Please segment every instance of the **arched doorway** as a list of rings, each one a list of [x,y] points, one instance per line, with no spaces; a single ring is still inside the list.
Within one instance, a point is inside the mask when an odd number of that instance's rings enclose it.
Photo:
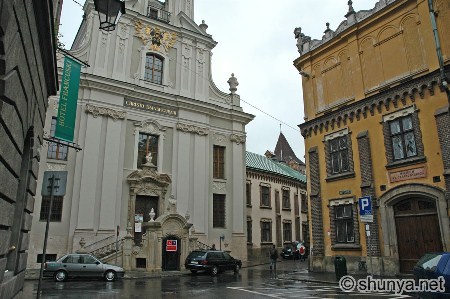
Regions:
[[[175,236],[168,236],[163,239],[162,250],[162,271],[176,271],[180,270],[180,263],[181,247],[180,249],[181,244],[180,239]]]
[[[414,266],[423,254],[427,252],[442,251],[441,235],[437,210],[435,201],[422,197],[409,197],[398,202],[393,206],[397,237],[400,272],[405,273],[411,272]]]

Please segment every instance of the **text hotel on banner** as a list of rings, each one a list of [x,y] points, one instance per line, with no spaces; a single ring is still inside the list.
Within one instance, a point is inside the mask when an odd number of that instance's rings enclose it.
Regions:
[[[77,101],[80,78],[81,64],[68,57],[65,57],[63,73],[61,82],[59,106],[55,133],[54,137],[70,142],[73,142],[77,105]]]
[[[166,251],[177,251],[177,240],[167,240],[166,243]]]

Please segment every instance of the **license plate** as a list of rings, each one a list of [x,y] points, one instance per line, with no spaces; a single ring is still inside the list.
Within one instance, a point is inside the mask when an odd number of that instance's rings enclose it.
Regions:
[[[198,264],[198,262],[196,261],[191,261],[190,264]]]

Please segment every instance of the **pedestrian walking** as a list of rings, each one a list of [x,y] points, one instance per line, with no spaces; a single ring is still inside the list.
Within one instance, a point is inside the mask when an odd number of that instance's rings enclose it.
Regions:
[[[306,247],[302,244],[300,244],[299,249],[300,259],[301,261],[305,261],[306,257]]]
[[[274,244],[273,246],[269,253],[270,255],[270,268],[271,272],[273,270],[276,275],[276,265],[278,256],[278,252]]]
[[[216,250],[215,244],[212,244],[211,250]]]

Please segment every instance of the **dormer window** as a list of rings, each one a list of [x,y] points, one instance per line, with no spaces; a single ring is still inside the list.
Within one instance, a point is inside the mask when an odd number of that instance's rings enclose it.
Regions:
[[[153,3],[149,3],[148,7],[147,8],[147,17],[154,20],[160,21],[165,23],[169,23],[170,18],[170,14],[168,11],[164,10],[165,7],[164,2],[160,3],[153,1]]]
[[[158,18],[158,10],[151,8],[149,8],[149,16],[152,20],[153,19],[157,20]]]
[[[162,84],[163,72],[163,63],[164,59],[161,57],[157,55],[150,53],[149,52],[146,56],[145,69],[144,76],[144,80],[149,81],[153,83],[160,84]]]

